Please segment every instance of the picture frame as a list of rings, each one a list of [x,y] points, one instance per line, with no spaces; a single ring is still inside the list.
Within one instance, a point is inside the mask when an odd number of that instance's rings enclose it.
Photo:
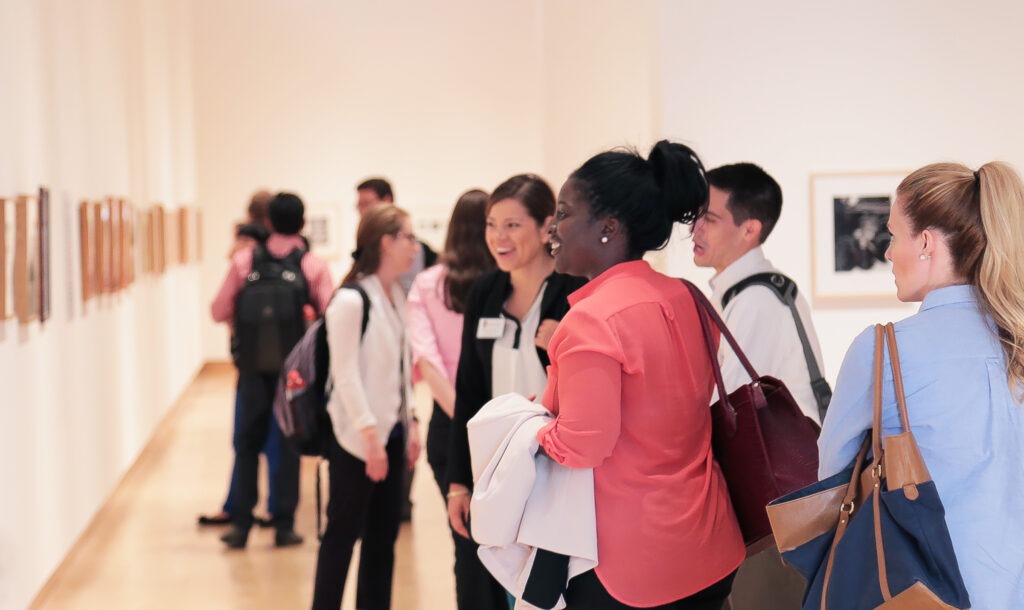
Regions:
[[[93,252],[95,269],[93,292],[97,295],[110,294],[110,281],[111,277],[110,270],[110,261],[109,210],[105,202],[98,201],[92,203],[92,221],[91,226],[95,247]]]
[[[109,234],[110,260],[109,267],[110,274],[109,279],[109,292],[116,293],[124,288],[122,273],[124,265],[123,256],[123,246],[121,214],[122,201],[114,197],[108,197],[106,202],[108,211],[110,229]]]
[[[152,210],[152,218],[151,229],[153,253],[153,268],[155,273],[162,275],[166,269],[167,258],[165,225],[165,215],[163,206],[157,203]]]
[[[95,234],[92,225],[92,207],[89,201],[83,199],[79,205],[80,270],[81,282],[81,297],[83,304],[96,295],[96,271]]]
[[[182,265],[187,265],[190,261],[190,245],[191,241],[190,220],[190,210],[186,207],[180,207],[177,212],[178,248],[178,262]]]
[[[50,192],[47,186],[39,186],[37,199],[38,233],[38,315],[40,323],[45,323],[51,316],[51,290],[50,267],[51,225],[51,211]]]
[[[0,322],[14,316],[13,287],[13,273],[15,237],[14,232],[14,219],[12,203],[8,198],[0,198]]]
[[[38,319],[39,305],[39,221],[36,197],[29,195],[18,195],[15,202],[14,290],[14,304],[15,314],[20,324],[26,324]]]
[[[910,172],[897,171],[813,174],[810,179],[811,227],[812,295],[815,303],[879,302],[888,304],[895,301],[895,286],[890,264],[885,258],[889,237],[886,226],[898,183]]]
[[[331,260],[338,258],[340,253],[339,238],[339,214],[337,205],[331,206],[323,205],[321,206],[312,206],[305,212],[305,225],[302,233],[308,240],[311,252],[324,259]]]
[[[136,247],[135,214],[134,207],[130,201],[122,200],[121,210],[122,244],[123,259],[122,260],[122,269],[123,287],[126,288],[134,284],[135,278],[136,256]]]

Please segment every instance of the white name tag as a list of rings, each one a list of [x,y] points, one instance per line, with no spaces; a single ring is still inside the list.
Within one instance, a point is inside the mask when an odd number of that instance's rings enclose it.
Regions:
[[[505,322],[504,318],[497,317],[495,318],[481,318],[479,321],[476,336],[479,339],[498,339],[504,334]]]

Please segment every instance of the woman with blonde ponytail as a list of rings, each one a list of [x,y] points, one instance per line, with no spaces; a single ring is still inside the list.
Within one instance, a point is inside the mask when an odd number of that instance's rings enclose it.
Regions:
[[[946,520],[962,575],[975,609],[1024,608],[1024,404],[1024,183],[1016,171],[1005,163],[992,162],[975,171],[955,163],[930,164],[912,173],[899,184],[887,227],[892,237],[886,256],[893,264],[897,296],[903,302],[922,302],[918,313],[895,324],[911,428],[946,509]],[[821,478],[840,472],[853,460],[865,431],[871,427],[872,412],[873,328],[858,335],[845,358],[819,441]],[[886,383],[883,398],[883,434],[896,434],[902,430],[891,384]]]

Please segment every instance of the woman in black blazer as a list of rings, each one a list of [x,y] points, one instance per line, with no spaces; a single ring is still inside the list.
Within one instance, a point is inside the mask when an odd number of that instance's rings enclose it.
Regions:
[[[466,424],[493,396],[513,391],[526,395],[538,395],[544,390],[548,360],[546,348],[554,328],[569,308],[567,296],[585,283],[585,279],[555,273],[548,247],[548,227],[554,214],[555,200],[552,190],[543,179],[533,175],[516,175],[497,187],[488,201],[486,236],[488,247],[499,268],[476,280],[468,296],[463,326],[462,347],[455,384],[456,394],[448,469],[448,509],[452,528],[457,533],[455,549],[455,570],[457,582],[476,582],[471,600],[459,599],[459,609],[503,610],[509,607],[504,591],[480,564],[469,530],[469,500],[473,482]]]

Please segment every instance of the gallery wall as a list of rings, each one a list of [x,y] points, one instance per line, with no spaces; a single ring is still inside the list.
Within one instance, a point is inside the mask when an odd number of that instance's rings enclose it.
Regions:
[[[814,173],[911,170],[931,162],[953,160],[976,166],[997,158],[1024,168],[1024,82],[1013,76],[1015,58],[1024,56],[1024,42],[1018,34],[1024,6],[1007,0],[986,0],[969,6],[956,2],[806,2],[782,0],[771,3],[735,1],[708,3],[662,1],[660,22],[662,67],[660,113],[664,134],[690,142],[710,167],[741,161],[756,161],[779,181],[784,193],[783,216],[765,247],[768,257],[810,294],[812,271],[810,177]],[[834,379],[850,341],[871,323],[904,318],[916,311],[916,305],[901,305],[893,299],[871,302],[843,299],[834,302],[814,301],[813,315],[823,350],[827,378]],[[678,234],[668,257],[675,272],[706,279],[711,273],[693,268],[690,242]],[[892,294],[894,288],[882,267],[879,288]]]
[[[657,49],[653,0],[626,4],[614,0],[480,3],[467,0],[439,3],[390,0],[380,3],[265,0],[261,2],[197,2],[193,11],[196,34],[195,58],[199,195],[207,225],[201,293],[210,300],[223,278],[232,224],[241,218],[249,195],[258,187],[295,190],[313,214],[334,211],[337,229],[330,255],[337,280],[348,269],[357,220],[354,187],[363,178],[380,173],[393,180],[397,203],[411,211],[416,231],[436,247],[443,246],[444,224],[459,194],[472,186],[490,190],[515,173],[535,172],[547,177],[556,191],[568,173],[590,155],[606,147],[650,142],[655,130]],[[204,320],[204,355],[209,359],[227,358],[227,331]]]
[[[69,3],[56,0],[6,0],[0,8],[0,198],[35,193],[41,185],[50,188],[50,262],[51,318],[41,321],[0,320],[0,479],[4,486],[0,508],[0,609],[26,608],[145,445],[157,424],[201,366],[199,265],[170,263],[162,274],[143,271],[140,249],[136,251],[134,284],[82,300],[78,203],[124,197],[140,210],[161,202],[169,214],[196,201],[187,3],[126,0],[93,0]]]

